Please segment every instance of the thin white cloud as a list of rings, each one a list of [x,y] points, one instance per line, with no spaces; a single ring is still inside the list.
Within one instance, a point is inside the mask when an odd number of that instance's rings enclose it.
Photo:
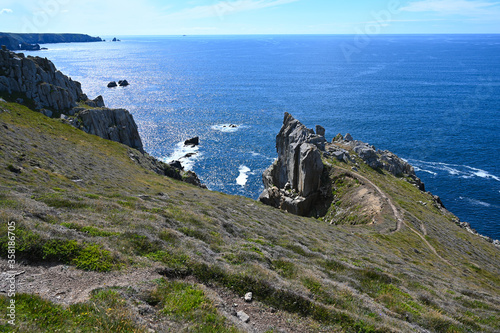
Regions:
[[[422,0],[420,1],[415,1],[411,2],[406,6],[401,8],[401,11],[414,12],[436,12],[442,14],[459,14],[466,15],[486,13],[494,6],[500,5],[500,2],[490,2],[478,0]]]
[[[301,0],[238,0],[234,1],[220,1],[212,5],[197,6],[166,15],[166,18],[171,19],[197,19],[213,17],[218,17],[222,19],[226,16],[237,13],[279,6],[299,1]]]
[[[3,14],[13,13],[13,10],[11,9],[6,8],[1,10],[0,11],[0,15]]]

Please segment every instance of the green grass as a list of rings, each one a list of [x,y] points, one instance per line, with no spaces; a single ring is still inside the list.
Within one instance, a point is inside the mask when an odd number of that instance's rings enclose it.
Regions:
[[[137,325],[132,319],[132,315],[124,299],[119,296],[115,291],[109,290],[101,290],[93,293],[90,300],[84,303],[73,304],[67,308],[54,304],[35,295],[19,294],[14,298],[16,302],[16,326],[13,327],[8,324],[0,325],[0,331],[5,332],[102,332],[116,332],[118,333],[147,332],[147,330]],[[0,295],[0,303],[3,309],[7,307],[8,298]]]
[[[161,279],[156,288],[149,296],[149,303],[157,305],[163,315],[185,323],[188,327],[184,330],[185,332],[208,333],[216,332],[225,333],[235,333],[239,330],[229,326],[225,318],[218,313],[213,303],[206,297],[204,292],[191,284]]]

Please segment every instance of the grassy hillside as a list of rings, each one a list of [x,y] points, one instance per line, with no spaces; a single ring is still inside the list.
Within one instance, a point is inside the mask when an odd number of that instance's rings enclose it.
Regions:
[[[0,102],[0,242],[2,258],[7,254],[7,223],[15,220],[18,267],[17,324],[13,329],[2,315],[0,330],[21,332],[94,331],[127,332],[423,332],[500,332],[500,251],[488,242],[457,227],[453,221],[454,216],[435,203],[432,197],[404,180],[370,168],[358,161],[357,172],[351,169],[353,165],[326,159],[334,182],[331,189],[333,201],[326,216],[320,219],[304,218],[288,214],[246,198],[212,192],[155,174],[141,167],[134,157],[137,153],[125,146],[90,135],[16,104]],[[241,309],[251,316],[246,324],[233,315]],[[254,302],[246,303],[240,298],[248,291],[253,292]],[[10,299],[0,293],[0,301],[4,310]],[[1,258],[2,271],[8,270],[7,261]]]

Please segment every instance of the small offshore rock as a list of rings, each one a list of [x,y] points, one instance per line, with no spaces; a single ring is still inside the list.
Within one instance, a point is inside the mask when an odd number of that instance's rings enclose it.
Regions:
[[[184,142],[184,145],[190,145],[195,146],[199,145],[199,137],[196,137],[189,139]]]
[[[116,87],[119,85],[114,81],[112,81],[108,83],[107,87],[110,88]]]
[[[127,80],[122,80],[118,82],[119,86],[124,87],[130,85]]]
[[[242,321],[245,323],[248,323],[250,319],[250,318],[245,312],[241,311],[237,312],[237,317]]]
[[[245,294],[244,299],[247,302],[251,302],[253,297],[253,296],[252,292],[249,292]]]

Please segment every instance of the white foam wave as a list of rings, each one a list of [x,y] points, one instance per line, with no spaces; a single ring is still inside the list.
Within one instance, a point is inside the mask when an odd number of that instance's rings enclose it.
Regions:
[[[188,171],[192,170],[194,166],[196,161],[200,158],[201,154],[199,151],[199,146],[184,145],[184,142],[178,142],[174,151],[171,155],[159,159],[164,162],[167,163],[175,161],[179,161],[184,168],[184,169]]]
[[[425,172],[431,174],[435,176],[437,176],[437,173],[432,171],[420,168],[416,166],[414,166],[414,170],[418,172],[420,171],[421,172]]]
[[[415,171],[420,171],[432,174],[436,176],[444,172],[450,175],[455,176],[466,179],[474,178],[475,177],[494,180],[500,182],[500,177],[494,175],[484,170],[472,167],[467,165],[449,164],[444,163],[440,162],[430,162],[418,160],[410,159],[407,161],[414,166]]]
[[[236,183],[241,186],[245,186],[248,180],[248,174],[251,170],[251,169],[244,165],[241,165],[239,168],[239,173],[240,173],[236,180]]]
[[[229,124],[217,124],[219,125],[215,125],[211,126],[211,129],[214,130],[226,133],[233,133],[239,130],[242,126],[243,125]]]
[[[462,200],[468,201],[469,202],[474,205],[479,206],[486,207],[490,207],[493,206],[489,203],[481,201],[476,199],[462,197],[458,197]]]

